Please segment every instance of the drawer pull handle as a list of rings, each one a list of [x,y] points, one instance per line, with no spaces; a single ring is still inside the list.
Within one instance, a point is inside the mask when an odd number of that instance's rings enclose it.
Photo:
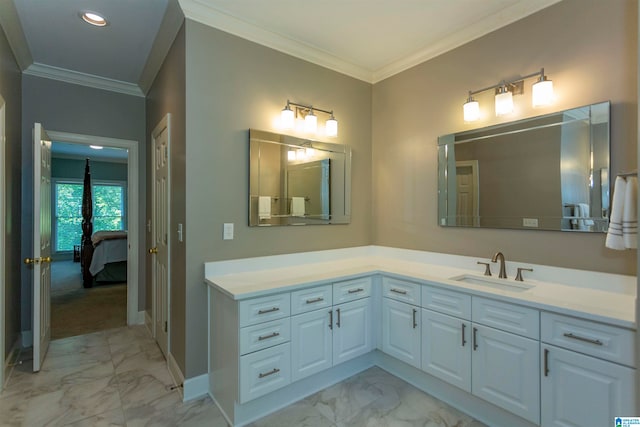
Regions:
[[[259,378],[264,378],[277,373],[281,371],[279,370],[281,369],[275,368],[274,369],[270,371],[265,373],[261,373],[259,374]]]
[[[462,338],[462,347],[464,347],[466,343],[465,336],[465,331],[466,325],[463,323],[461,324],[462,328],[462,334],[461,332]]]
[[[337,315],[337,320],[336,324],[339,329],[341,326],[341,316],[340,309],[336,309]]]
[[[394,288],[391,288],[390,291],[396,293],[403,295],[405,295],[408,293],[406,292],[408,291]]]
[[[474,327],[473,330],[473,337],[472,335],[473,341],[473,349],[474,351],[477,350],[478,347],[477,342],[477,333],[478,329]]]
[[[417,323],[416,319],[417,311],[416,309],[413,309],[413,328],[415,329],[417,327]]]
[[[274,307],[272,308],[263,310],[259,310],[258,313],[260,315],[269,313],[278,311],[281,309],[278,307]]]
[[[604,345],[603,344],[603,342],[599,340],[587,338],[575,335],[571,333],[564,333],[563,335],[568,338],[577,340],[589,343],[600,346]]]
[[[333,311],[331,310],[327,313],[329,313],[329,329],[333,330]]]
[[[280,333],[276,332],[274,332],[268,335],[260,336],[258,337],[258,341],[260,341],[276,337],[280,335]]]
[[[350,294],[358,293],[364,291],[364,289],[362,288],[359,288],[355,289],[349,289],[348,292]]]
[[[306,304],[312,304],[318,302],[320,302],[324,300],[324,298],[320,297],[316,297],[318,298],[310,299],[306,300]]]
[[[544,376],[547,377],[549,373],[548,360],[549,351],[548,349],[544,349]]]

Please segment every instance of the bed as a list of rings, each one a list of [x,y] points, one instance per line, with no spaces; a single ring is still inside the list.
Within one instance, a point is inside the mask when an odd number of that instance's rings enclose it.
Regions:
[[[92,236],[93,252],[89,269],[94,283],[109,282],[127,282],[127,256],[128,252],[127,235],[127,231],[97,231]]]

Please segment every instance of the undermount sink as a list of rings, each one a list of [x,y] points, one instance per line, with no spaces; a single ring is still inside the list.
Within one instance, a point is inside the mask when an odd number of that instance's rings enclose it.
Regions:
[[[464,274],[457,276],[451,277],[450,280],[462,282],[468,284],[475,285],[514,292],[524,292],[534,287],[534,284],[507,279],[494,278],[489,276],[481,276],[470,274]]]

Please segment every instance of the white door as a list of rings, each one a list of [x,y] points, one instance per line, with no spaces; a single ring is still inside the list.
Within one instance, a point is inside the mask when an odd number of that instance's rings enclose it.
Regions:
[[[331,322],[333,314],[331,310],[323,309],[290,317],[291,318],[291,340],[292,348],[291,352],[292,374],[292,381],[296,381],[329,368],[332,366],[332,328],[333,326]]]
[[[34,198],[33,243],[33,258],[26,258],[25,263],[33,266],[33,370],[38,373],[46,355],[50,339],[50,299],[51,271],[50,267],[51,257],[51,142],[41,124],[35,122],[34,129],[34,181],[33,194]]]
[[[371,326],[372,321],[371,316],[371,298],[362,299],[334,306],[333,350],[333,364],[336,365],[371,351],[373,344]]]
[[[537,341],[476,324],[472,324],[472,393],[490,402],[534,423],[539,424],[540,415],[539,341]]]
[[[635,370],[574,352],[550,346],[542,346],[541,357],[543,361],[541,383],[542,398],[541,407],[542,416],[541,423],[543,427],[603,426],[614,425],[614,417],[638,415],[634,412],[634,382]]]
[[[422,309],[422,349],[421,353],[422,361],[422,370],[432,375],[469,392],[471,391],[471,333],[470,322],[450,316],[434,312],[430,310]]]
[[[149,251],[152,257],[153,325],[156,341],[166,357],[167,355],[169,336],[168,330],[169,314],[169,222],[169,116],[167,115],[156,128],[152,134],[153,165],[152,214],[152,247]]]
[[[478,162],[476,159],[469,161],[460,161],[456,162],[456,172],[457,216],[457,224],[465,226],[479,226],[479,211]]]
[[[382,307],[383,313],[382,336],[382,351],[398,359],[415,367],[420,368],[420,338],[420,312],[417,307],[386,298],[383,298]]]

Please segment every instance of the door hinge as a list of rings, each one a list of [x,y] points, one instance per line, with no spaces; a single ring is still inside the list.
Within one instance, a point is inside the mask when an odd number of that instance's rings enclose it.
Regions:
[[[165,333],[168,332],[168,324],[166,320],[164,323],[164,331]]]

